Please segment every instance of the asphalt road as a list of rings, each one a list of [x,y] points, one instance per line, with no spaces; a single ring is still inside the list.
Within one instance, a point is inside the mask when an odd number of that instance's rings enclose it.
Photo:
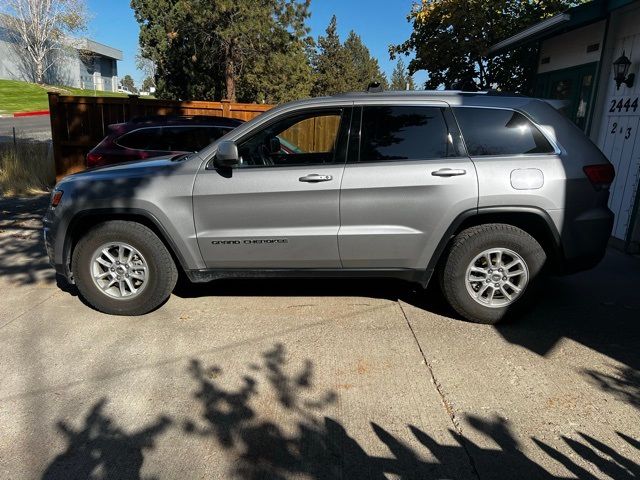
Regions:
[[[633,479],[640,477],[640,296],[640,260],[611,250],[598,269],[570,277],[548,279],[537,305],[523,318],[501,327],[474,325],[457,319],[434,292],[420,293],[405,283],[388,281],[276,280],[223,281],[197,286],[182,285],[162,308],[145,316],[133,318],[102,315],[83,304],[72,287],[56,284],[42,251],[39,216],[47,200],[0,202],[0,478],[71,479],[75,478],[352,479],[491,479],[594,478]]]
[[[51,139],[51,130],[50,119],[48,115],[37,115],[39,116],[21,117],[16,117],[0,118],[0,142],[13,141],[13,128],[15,127],[17,137],[22,138],[40,140],[47,140]]]

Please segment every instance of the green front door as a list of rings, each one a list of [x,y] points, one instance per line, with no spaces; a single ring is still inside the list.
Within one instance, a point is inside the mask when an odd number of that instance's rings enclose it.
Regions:
[[[534,92],[535,97],[562,100],[567,101],[566,106],[561,110],[577,125],[586,132],[591,113],[594,97],[597,62],[591,63],[538,75]]]

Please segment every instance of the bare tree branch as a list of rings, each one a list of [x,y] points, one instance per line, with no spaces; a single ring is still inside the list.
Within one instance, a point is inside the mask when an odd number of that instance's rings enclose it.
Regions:
[[[39,83],[44,83],[46,73],[54,66],[57,60],[57,54],[66,49],[79,47],[74,35],[84,30],[87,22],[87,12],[84,0],[3,0],[0,10],[0,26],[4,27],[13,44],[16,53],[28,69],[28,73],[33,81]]]

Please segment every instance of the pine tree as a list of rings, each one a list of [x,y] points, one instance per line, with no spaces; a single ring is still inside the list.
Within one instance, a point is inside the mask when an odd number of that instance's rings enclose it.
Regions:
[[[309,94],[311,70],[304,56],[304,43],[308,35],[307,22],[310,0],[263,0],[259,2],[252,0],[164,0],[160,1],[132,0],[131,4],[140,27],[141,55],[151,60],[156,65],[157,95],[162,98],[183,99],[222,99],[252,101],[262,100],[276,102]]]
[[[341,43],[337,31],[337,20],[334,14],[326,30],[326,35],[318,38],[317,47],[317,52],[314,53],[312,64],[315,72],[315,82],[311,93],[315,96],[331,95],[348,91],[350,86],[347,80],[350,64],[348,55]]]
[[[391,84],[390,89],[395,91],[404,90],[415,90],[415,86],[413,78],[406,70],[405,64],[400,57],[392,74],[391,80]]]
[[[347,52],[351,63],[350,68],[348,71],[349,76],[347,80],[350,90],[357,91],[366,90],[370,83],[378,81],[385,90],[387,87],[387,78],[381,70],[377,59],[372,57],[369,50],[362,41],[361,37],[351,30],[344,44],[344,48]]]
[[[138,91],[136,87],[135,88],[135,83],[132,77],[128,74],[126,74],[120,81],[121,86],[131,93],[138,93]]]
[[[377,60],[371,56],[370,52],[356,33],[351,31],[343,45],[337,33],[337,20],[334,14],[326,30],[326,35],[318,38],[317,48],[313,55],[312,63],[315,74],[315,80],[312,92],[314,96],[329,95],[350,91],[364,91],[370,83],[375,81],[380,82],[384,89],[387,85],[387,80],[380,68]]]

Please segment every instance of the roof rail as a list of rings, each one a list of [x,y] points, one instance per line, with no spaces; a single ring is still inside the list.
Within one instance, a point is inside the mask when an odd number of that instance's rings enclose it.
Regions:
[[[201,121],[212,120],[216,120],[224,118],[226,119],[226,117],[219,116],[213,115],[205,115],[201,116],[197,115],[150,115],[146,116],[140,116],[131,118],[128,122],[131,123],[139,123],[159,121],[169,121],[192,120]]]
[[[494,89],[488,89],[490,90],[481,91],[487,95],[492,96],[497,96],[516,97],[524,97],[528,96],[520,93],[517,93],[501,91]]]

